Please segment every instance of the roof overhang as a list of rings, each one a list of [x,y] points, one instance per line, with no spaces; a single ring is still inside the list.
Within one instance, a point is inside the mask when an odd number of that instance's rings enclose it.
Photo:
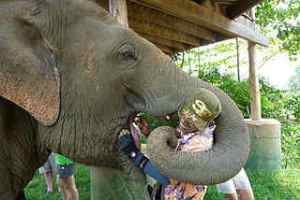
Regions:
[[[268,46],[268,39],[256,30],[254,22],[248,18],[240,15],[262,0],[127,0],[128,25],[139,34],[155,44],[165,52],[169,54],[172,54],[200,46],[232,38],[239,37],[257,44],[264,46]],[[108,0],[95,0],[103,7],[108,9]]]
[[[190,22],[196,26],[203,27],[208,30],[223,35],[225,38],[240,37],[260,45],[267,46],[268,44],[268,39],[259,33],[254,29],[239,22],[226,17],[206,7],[191,1],[183,0],[129,0],[132,2],[146,6],[177,18],[183,20]]]

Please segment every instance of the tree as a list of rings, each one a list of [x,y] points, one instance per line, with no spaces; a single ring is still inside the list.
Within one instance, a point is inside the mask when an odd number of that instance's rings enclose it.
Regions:
[[[256,23],[259,24],[263,32],[270,38],[272,43],[278,39],[279,44],[281,48],[287,50],[292,59],[293,57],[295,60],[300,53],[300,0],[265,0],[257,7],[256,12]]]
[[[290,92],[295,93],[299,93],[300,95],[300,66],[295,68],[295,73],[290,79],[288,85],[288,89],[289,87]]]

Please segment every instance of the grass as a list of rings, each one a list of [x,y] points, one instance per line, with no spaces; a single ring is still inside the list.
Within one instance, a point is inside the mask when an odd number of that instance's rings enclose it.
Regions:
[[[288,170],[283,170],[279,173],[262,173],[264,172],[250,174],[250,178],[252,182],[254,190],[256,193],[256,198],[260,200],[260,199],[265,200],[299,200],[300,196],[300,170],[292,169],[286,169]]]
[[[25,189],[26,196],[28,200],[58,200],[63,199],[61,193],[57,192],[57,186],[55,183],[57,181],[53,180],[54,186],[54,191],[56,191],[56,192],[51,193],[47,196],[45,196],[46,186],[46,184],[44,180],[44,177],[37,172],[36,172],[33,179],[27,186]],[[82,165],[77,165],[76,168],[76,172],[75,177],[76,183],[80,196],[80,200],[90,200],[90,172],[89,168]]]
[[[279,172],[272,172],[274,173],[266,172],[247,172],[253,189],[256,200],[300,200],[300,170],[292,169],[286,169]],[[222,199],[222,195],[218,194],[215,187],[210,187],[205,199],[206,200],[211,200]]]
[[[270,173],[264,172],[248,172],[256,199],[257,200],[300,200],[300,170],[292,169],[286,169],[279,172]],[[62,199],[61,193],[55,192],[46,197],[44,195],[46,187],[44,179],[40,174],[36,173],[32,181],[28,185],[25,190],[27,198],[30,200],[58,200]],[[75,174],[76,182],[80,195],[80,200],[90,200],[90,181],[89,168],[85,166],[81,165],[77,165],[76,176]],[[214,186],[208,188],[208,192],[205,197],[205,200],[216,200],[223,199],[223,195],[217,192]],[[57,192],[57,188],[55,185],[55,189]]]

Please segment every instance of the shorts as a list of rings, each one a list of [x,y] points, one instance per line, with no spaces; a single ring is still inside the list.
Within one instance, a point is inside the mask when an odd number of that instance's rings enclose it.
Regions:
[[[39,168],[40,175],[41,174],[47,173],[49,172],[56,173],[57,169],[57,168],[54,157],[54,153],[51,153],[48,158],[48,159],[44,164],[43,166]]]
[[[220,192],[226,194],[232,194],[236,193],[236,190],[247,190],[252,191],[251,185],[244,169],[242,168],[240,172],[235,176],[231,179],[223,183],[219,184],[216,185],[218,192]]]
[[[68,165],[57,165],[58,173],[59,177],[69,177],[74,175],[74,164],[70,164]]]

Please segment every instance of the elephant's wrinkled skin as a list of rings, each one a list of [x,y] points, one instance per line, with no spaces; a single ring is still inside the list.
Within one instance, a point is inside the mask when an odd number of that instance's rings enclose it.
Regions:
[[[130,30],[123,29],[108,13],[93,3],[81,0],[45,0],[27,1],[0,2],[0,97],[0,181],[0,199],[15,199],[16,195],[30,180],[34,172],[46,159],[48,154],[47,149],[63,153],[78,162],[93,165],[117,168],[121,168],[120,156],[117,150],[117,136],[121,127],[125,125],[129,115],[135,112],[144,111],[159,115],[176,111],[185,98],[197,90],[206,93],[208,89],[217,95],[222,103],[223,111],[217,121],[217,128],[214,148],[208,152],[175,154],[167,145],[166,139],[171,131],[167,128],[157,129],[155,136],[150,138],[149,155],[161,170],[168,175],[183,180],[188,180],[204,184],[211,184],[223,181],[237,173],[246,160],[248,153],[248,136],[241,113],[231,100],[223,92],[202,81],[191,78],[181,71],[156,47]]]

